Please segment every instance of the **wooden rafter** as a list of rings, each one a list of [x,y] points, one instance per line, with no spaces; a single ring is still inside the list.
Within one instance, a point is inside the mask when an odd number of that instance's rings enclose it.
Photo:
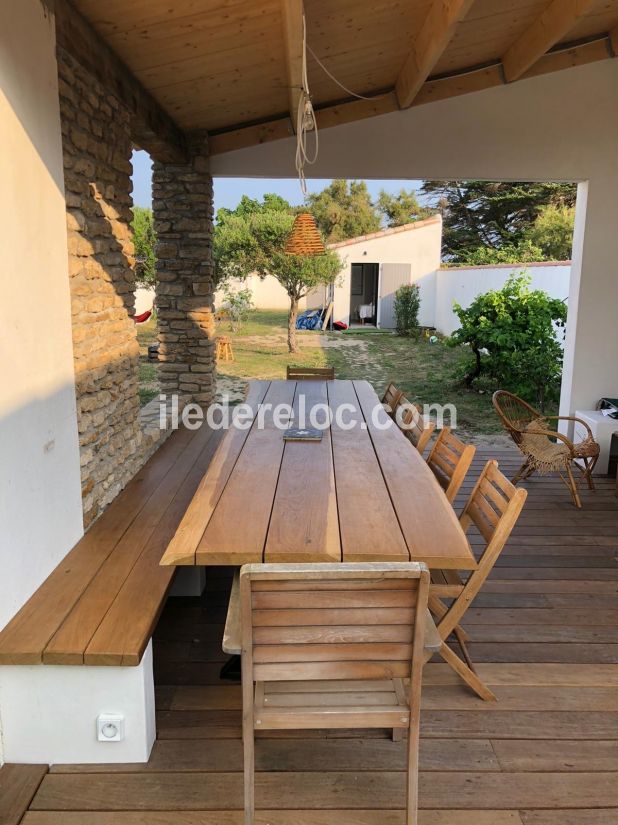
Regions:
[[[498,63],[489,67],[425,82],[412,105],[418,106],[504,85],[504,76]],[[262,123],[224,131],[209,136],[209,148],[212,155],[221,154],[290,137],[291,133],[289,117],[281,117]],[[398,111],[399,107],[395,90],[372,100],[355,100],[318,109],[316,113],[319,128],[324,129]],[[568,68],[600,61],[612,56],[609,47],[609,38],[605,36],[595,41],[543,56],[532,68],[525,73],[522,79],[555,72]]]
[[[503,56],[502,61],[507,82],[511,82],[517,80],[557,43],[565,37],[574,26],[589,10],[598,0],[553,0],[546,9],[522,35],[512,45]]]
[[[297,115],[301,94],[303,71],[303,0],[282,0],[282,5],[284,29],[284,37],[289,103],[289,111],[293,129],[296,130]]]
[[[185,162],[187,153],[184,133],[139,82],[128,68],[95,31],[90,24],[76,9],[69,0],[55,0],[54,5],[57,47],[66,51],[128,108],[131,118],[132,137],[136,145],[147,150],[155,159],[164,162]]]
[[[454,35],[458,24],[464,19],[474,0],[433,0],[432,4],[421,29],[414,41],[410,52],[396,82],[396,92],[400,108],[406,108],[412,105],[416,96],[429,76]]]

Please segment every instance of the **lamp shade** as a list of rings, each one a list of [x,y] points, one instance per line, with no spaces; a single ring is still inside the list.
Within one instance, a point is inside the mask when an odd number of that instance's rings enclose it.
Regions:
[[[325,253],[325,248],[314,218],[310,213],[300,213],[295,218],[292,230],[287,240],[285,247],[285,253],[293,255],[312,256],[320,255]]]

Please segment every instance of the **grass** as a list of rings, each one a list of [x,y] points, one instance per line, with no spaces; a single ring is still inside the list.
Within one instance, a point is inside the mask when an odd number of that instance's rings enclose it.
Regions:
[[[144,406],[159,394],[159,386],[158,363],[148,360],[148,345],[157,341],[157,327],[156,320],[152,317],[145,323],[136,325],[137,338],[140,348],[140,353],[138,374],[140,406]]]
[[[253,378],[270,379],[285,378],[287,364],[310,366],[334,366],[338,378],[368,380],[380,395],[391,379],[404,391],[410,400],[424,404],[454,404],[457,409],[459,433],[463,436],[495,435],[504,432],[491,404],[491,387],[483,391],[465,389],[457,377],[461,372],[462,350],[448,348],[444,343],[431,344],[425,338],[417,342],[388,333],[374,334],[353,331],[325,336],[326,348],[320,345],[321,333],[301,332],[297,336],[302,352],[291,356],[287,351],[287,314],[283,311],[260,310],[253,313],[240,332],[232,333],[227,322],[220,323],[217,334],[231,335],[235,362],[223,362],[218,365],[218,372],[232,378]]]

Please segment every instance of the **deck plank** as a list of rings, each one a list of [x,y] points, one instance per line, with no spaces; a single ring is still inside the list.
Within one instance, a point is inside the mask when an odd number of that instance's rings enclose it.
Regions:
[[[47,771],[47,765],[28,765],[6,764],[0,767],[0,825],[18,825],[37,791]]]

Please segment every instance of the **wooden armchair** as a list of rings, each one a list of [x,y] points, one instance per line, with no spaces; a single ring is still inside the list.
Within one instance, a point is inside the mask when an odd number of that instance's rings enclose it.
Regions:
[[[401,393],[397,402],[394,416],[396,422],[406,437],[418,451],[422,456],[436,427],[435,423],[424,419],[421,407],[411,402]]]
[[[432,448],[427,459],[427,463],[451,503],[455,500],[472,462],[477,448],[473,445],[466,445],[454,435],[449,427],[445,427],[441,431]]]
[[[362,563],[356,564],[257,564],[244,566],[234,582],[222,648],[230,654],[242,652],[243,737],[245,788],[245,825],[254,824],[254,730],[290,730],[336,728],[380,728],[408,730],[407,825],[417,824],[419,724],[423,661],[441,648],[441,641],[428,610],[429,573],[424,563]],[[403,682],[410,678],[409,689]]]
[[[590,428],[586,422],[573,416],[545,416],[517,396],[501,389],[493,394],[493,405],[504,426],[509,432],[513,440],[525,457],[523,464],[514,478],[513,483],[526,479],[534,472],[546,473],[557,472],[570,491],[575,505],[579,508],[582,506],[577,483],[572,473],[573,464],[578,469],[591,490],[595,489],[592,474],[598,460],[600,448],[594,439]],[[580,424],[586,431],[585,439],[575,443],[561,433],[549,429],[549,421],[568,421]]]

